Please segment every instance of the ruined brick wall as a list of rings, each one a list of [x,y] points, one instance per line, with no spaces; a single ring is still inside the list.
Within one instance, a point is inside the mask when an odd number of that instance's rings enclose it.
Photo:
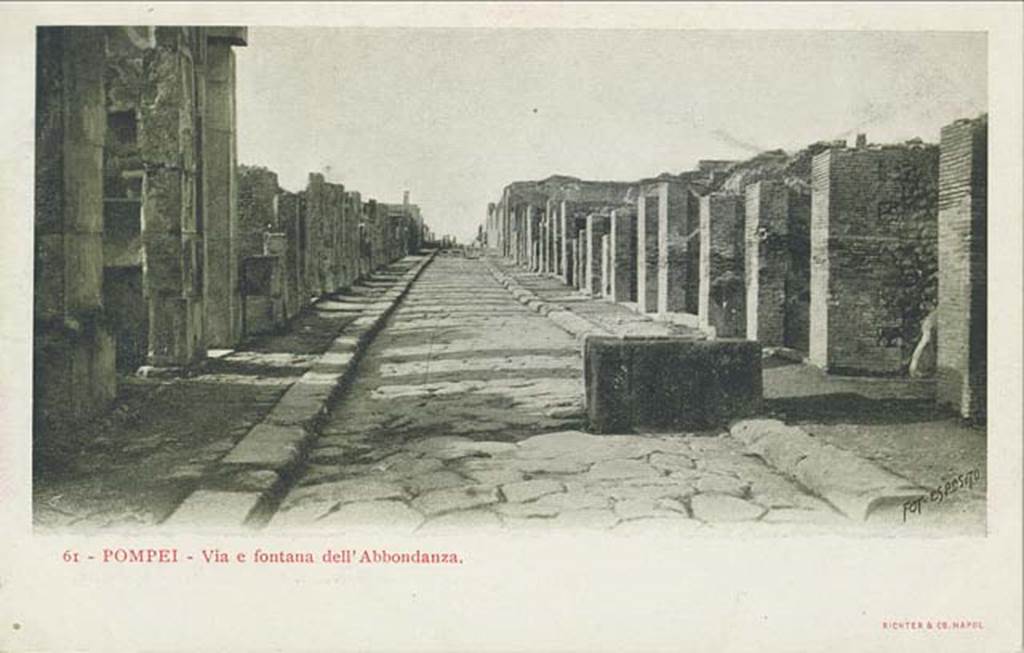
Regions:
[[[785,330],[786,280],[789,267],[788,244],[788,190],[779,182],[759,181],[746,187],[745,253],[746,315],[747,319],[746,338],[760,342],[763,346],[781,346],[784,340]]]
[[[35,135],[35,239],[33,373],[33,422],[35,447],[45,446],[59,429],[103,410],[115,394],[114,346],[102,305],[103,261],[103,152],[105,136],[104,58],[105,30],[101,28],[39,28],[37,32],[37,97]]]
[[[904,371],[920,332],[920,323],[935,304],[937,249],[936,205],[938,166],[938,147],[915,145],[854,149],[833,149],[815,156],[812,184],[811,358],[814,363],[830,370],[891,374]]]
[[[982,421],[986,418],[987,378],[986,310],[987,214],[987,114],[974,120],[960,120],[942,129],[940,146],[938,215],[939,267],[937,321],[938,334],[936,395],[940,403],[951,405],[964,418]]]
[[[263,254],[264,232],[278,230],[278,219],[276,198],[279,190],[277,174],[265,168],[243,165],[238,169],[238,216],[237,251],[240,261],[251,256],[259,256]]]
[[[698,314],[701,328],[714,328],[717,337],[743,337],[746,328],[744,277],[744,266],[745,224],[744,220],[745,202],[743,196],[731,193],[712,193],[700,199],[700,236],[701,246],[700,269],[700,291]]]

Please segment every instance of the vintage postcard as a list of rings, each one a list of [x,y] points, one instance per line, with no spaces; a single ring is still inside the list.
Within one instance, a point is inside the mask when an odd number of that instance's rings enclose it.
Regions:
[[[821,651],[1021,651],[1021,7],[1013,4],[499,3],[344,3],[12,4],[1,10],[6,77],[0,179],[5,210],[0,460],[0,651]]]

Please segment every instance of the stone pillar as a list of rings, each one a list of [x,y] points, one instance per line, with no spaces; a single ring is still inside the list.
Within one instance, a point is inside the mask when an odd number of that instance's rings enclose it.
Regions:
[[[951,405],[964,418],[981,421],[986,418],[987,376],[986,341],[987,187],[987,114],[974,120],[960,120],[942,129],[939,172],[938,238],[937,373],[936,395],[939,403]]]
[[[746,213],[745,234],[746,338],[758,341],[764,346],[784,346],[786,301],[786,283],[790,256],[788,244],[789,189],[778,181],[761,181],[747,186],[745,190]]]
[[[197,163],[202,153],[196,151],[196,131],[203,108],[199,101],[203,96],[201,72],[196,68],[203,63],[195,44],[185,40],[179,27],[156,27],[155,46],[144,54],[144,85],[140,107],[140,154],[145,168],[142,239],[145,259],[143,280],[144,294],[148,301],[148,365],[158,368],[179,368],[192,364],[205,356],[205,341],[203,333],[203,286],[200,275],[203,254],[202,227],[197,206]]]
[[[589,295],[597,297],[602,296],[601,267],[601,238],[608,233],[609,217],[590,213],[586,220],[586,236],[585,240],[586,248],[585,290]]]
[[[646,313],[657,312],[658,292],[658,229],[659,199],[658,195],[645,195],[642,188],[637,199],[637,299],[639,311]]]
[[[33,427],[37,445],[46,441],[48,434],[102,412],[115,396],[116,387],[114,342],[102,319],[103,247],[103,154],[106,126],[104,79],[105,29],[92,27],[38,27],[37,32],[37,65],[34,222],[35,234],[33,373]]]
[[[744,197],[730,193],[713,193],[701,198],[700,211],[700,235],[701,249],[698,317],[700,328],[714,331],[718,338],[743,336],[746,327],[743,280],[744,270]]]
[[[657,214],[657,309],[659,313],[684,311],[686,306],[686,258],[690,193],[686,185],[676,182],[661,181],[657,185],[658,207]]]
[[[573,255],[574,237],[570,233],[570,228],[571,221],[568,214],[568,202],[564,200],[560,203],[559,212],[560,242],[561,246],[560,272],[565,283],[571,285],[573,281]]]
[[[563,242],[565,243],[563,265],[566,271],[564,277],[565,283],[571,287],[575,286],[576,274],[575,276],[577,242],[575,238],[566,238]]]
[[[636,291],[637,275],[636,271],[637,251],[636,212],[626,209],[617,209],[611,212],[610,241],[610,297],[617,302],[636,302]]]
[[[906,369],[920,334],[920,325],[936,293],[938,147],[910,145],[878,148],[834,148],[814,156],[812,171],[810,361],[830,371],[846,373],[895,374]]]
[[[611,271],[610,262],[611,256],[610,235],[606,233],[601,238],[601,275],[600,279],[601,293],[602,298],[606,298],[611,296]]]
[[[538,218],[537,250],[538,252],[535,268],[538,272],[543,273],[546,271],[547,261],[548,222],[548,217],[547,213],[541,213]]]
[[[305,301],[304,292],[301,287],[301,266],[300,216],[299,195],[285,191],[278,196],[278,207],[279,227],[285,236],[284,265],[284,283],[286,302],[286,316],[290,318],[298,313],[304,305]]]
[[[587,233],[585,228],[581,229],[577,228],[576,248],[575,257],[574,288],[581,290],[586,289],[587,251]]]
[[[238,214],[236,106],[236,79],[234,46],[245,46],[247,42],[246,28],[207,28],[206,99],[203,126],[203,156],[205,215],[204,243],[205,251],[204,292],[205,298],[206,340],[210,347],[233,348],[242,338],[241,304],[237,244]]]

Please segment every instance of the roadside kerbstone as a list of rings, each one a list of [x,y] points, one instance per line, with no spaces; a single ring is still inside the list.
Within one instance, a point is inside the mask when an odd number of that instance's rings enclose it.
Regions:
[[[412,507],[429,516],[447,512],[474,508],[496,503],[500,500],[496,488],[492,486],[472,485],[455,488],[439,489],[422,494],[412,501]]]
[[[765,508],[732,496],[719,494],[698,494],[691,499],[691,506],[694,516],[702,521],[711,522],[746,521],[758,519],[766,512]]]
[[[247,464],[277,470],[285,468],[296,462],[300,454],[302,445],[310,436],[302,427],[258,424],[221,460],[225,464]]]
[[[507,502],[514,503],[519,503],[531,501],[546,495],[565,491],[564,484],[553,480],[539,479],[533,480],[506,484],[501,487],[502,492]]]

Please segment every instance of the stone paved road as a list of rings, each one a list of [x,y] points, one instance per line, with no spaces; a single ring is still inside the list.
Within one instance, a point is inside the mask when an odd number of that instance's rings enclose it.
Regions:
[[[502,530],[578,527],[630,532],[664,531],[687,534],[740,527],[771,531],[811,527],[833,529],[849,520],[742,451],[737,440],[712,434],[680,434],[593,436],[582,431],[582,363],[577,342],[546,318],[521,305],[489,275],[480,260],[440,256],[430,265],[368,351],[354,383],[330,417],[304,471],[267,526],[270,531],[296,528],[344,531],[362,527],[425,532],[477,527]]]

